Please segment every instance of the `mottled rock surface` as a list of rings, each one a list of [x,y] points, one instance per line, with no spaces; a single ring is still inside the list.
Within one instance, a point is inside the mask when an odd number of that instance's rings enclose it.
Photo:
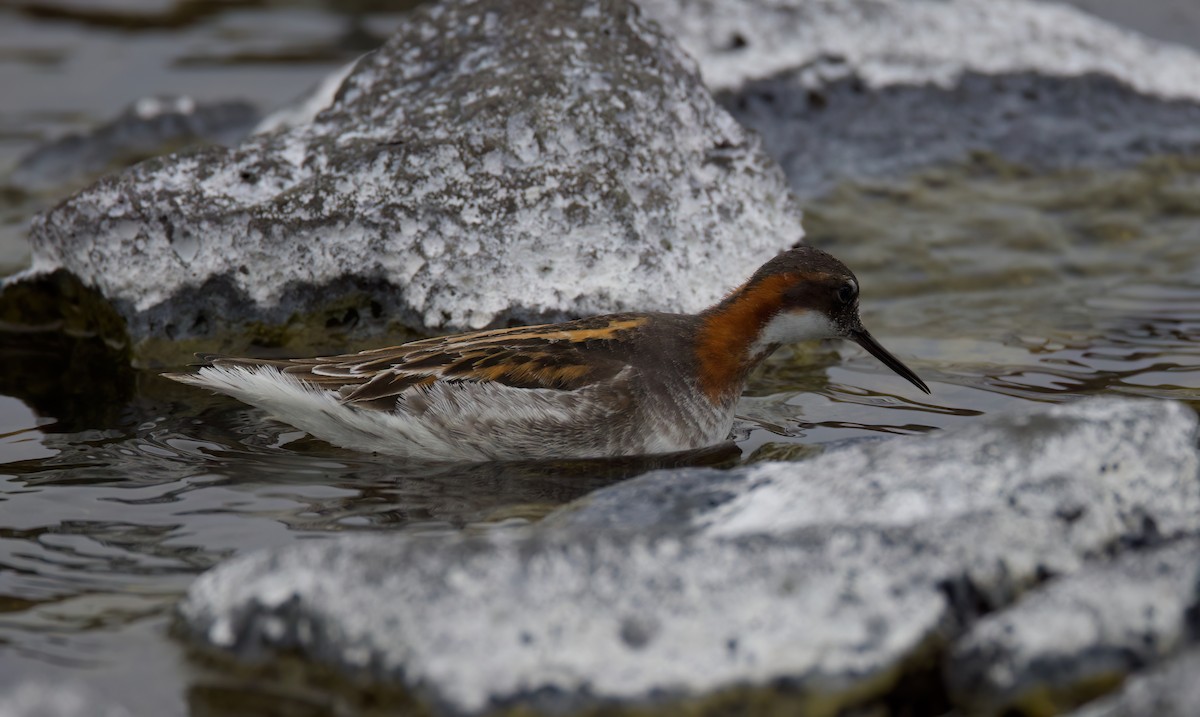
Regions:
[[[1004,607],[1048,575],[1075,573],[1100,554],[1200,528],[1195,414],[1177,403],[1106,399],[982,419],[966,428],[932,436],[845,447],[799,464],[760,464],[731,471],[689,470],[655,473],[601,491],[530,531],[485,538],[353,538],[310,544],[238,558],[199,578],[179,610],[185,632],[201,644],[250,660],[289,650],[348,674],[406,687],[447,712],[469,712],[518,703],[557,710],[599,704],[639,704],[776,690],[806,704],[855,705],[883,697],[906,670],[976,619],[979,610]]]
[[[995,714],[1033,702],[1069,707],[1096,689],[1171,655],[1189,640],[1198,625],[1192,624],[1200,613],[1200,539],[1192,538],[1119,557],[1108,565],[1094,566],[1080,573],[1052,581],[1016,605],[981,619],[956,643],[947,663],[948,687],[976,714]]]
[[[1129,680],[1117,693],[1071,713],[1071,717],[1196,717],[1200,700],[1200,648],[1193,648],[1162,667],[1147,671]]]
[[[783,166],[793,187],[803,197],[818,197],[840,181],[867,181],[900,176],[917,168],[963,160],[980,151],[1038,169],[1121,166],[1157,154],[1192,153],[1200,146],[1200,55],[1189,49],[1158,43],[1069,7],[1030,0],[791,0],[753,3],[753,10],[737,0],[645,0],[647,14],[659,20],[699,62],[704,78],[739,121],[761,133],[768,150]]]
[[[393,322],[422,330],[462,329],[629,309],[696,310],[716,300],[767,258],[802,238],[799,216],[779,167],[761,151],[759,141],[718,106],[697,78],[692,60],[632,6],[620,0],[521,2],[460,0],[418,9],[383,48],[361,59],[341,85],[335,103],[310,122],[253,137],[231,149],[216,148],[148,161],[80,192],[36,221],[32,230],[35,275],[63,267],[103,293],[125,317],[134,338],[207,336],[224,324],[246,321],[280,323],[299,313],[352,309],[362,326]]]

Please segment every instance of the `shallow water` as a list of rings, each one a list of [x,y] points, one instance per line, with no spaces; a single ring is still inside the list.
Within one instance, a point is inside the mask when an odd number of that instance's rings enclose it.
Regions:
[[[2,334],[0,354],[8,373],[0,400],[0,690],[23,681],[75,680],[142,715],[228,711],[221,675],[191,659],[167,634],[171,606],[196,574],[232,554],[352,531],[490,531],[524,525],[588,491],[654,467],[637,461],[415,468],[392,459],[333,449],[237,403],[139,372],[93,365],[85,338]],[[922,433],[1032,402],[1058,402],[1101,392],[1173,398],[1200,404],[1200,160],[1158,159],[1131,170],[1033,175],[986,159],[876,186],[844,187],[806,209],[809,241],[838,255],[857,271],[863,287],[863,320],[884,345],[902,357],[934,390],[925,397],[852,344],[828,344],[780,352],[752,382],[735,436],[741,458],[718,452],[692,458],[704,464],[807,456],[841,440]],[[285,91],[277,82],[296,66],[232,60],[233,71],[250,73],[282,99],[300,91],[321,65]],[[32,110],[0,139],[0,159],[10,159],[42,115]],[[0,197],[0,215],[21,224],[45,198]],[[215,57],[234,57],[250,41],[239,36],[205,50]],[[101,47],[117,41],[101,30],[55,27],[54,32],[76,33]],[[162,77],[182,81],[197,63],[175,57]],[[221,29],[200,23],[187,31],[220,43]],[[100,118],[121,106],[108,98],[89,107]],[[290,694],[300,703],[324,706],[326,696]],[[149,54],[168,52],[154,37]]]

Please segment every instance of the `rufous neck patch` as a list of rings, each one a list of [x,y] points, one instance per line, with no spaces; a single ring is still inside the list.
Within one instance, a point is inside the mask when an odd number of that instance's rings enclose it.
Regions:
[[[720,402],[740,394],[745,377],[755,364],[750,352],[765,325],[781,309],[784,290],[795,282],[795,277],[790,275],[776,275],[767,277],[751,286],[743,286],[705,316],[698,334],[696,352],[701,388],[711,401]]]

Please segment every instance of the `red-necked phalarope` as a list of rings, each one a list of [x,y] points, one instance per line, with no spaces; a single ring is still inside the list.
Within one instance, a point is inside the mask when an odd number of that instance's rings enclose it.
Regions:
[[[811,247],[798,247],[773,258],[723,300],[700,314],[628,313],[594,317],[557,324],[478,331],[332,357],[273,360],[203,356],[210,364],[191,374],[167,374],[171,378],[231,395],[335,445],[431,461],[464,461],[597,457],[682,451],[716,444],[729,437],[736,405],[749,372],[782,344],[822,338],[849,338],[927,394],[926,383],[868,334],[858,315],[859,284],[852,272],[833,256]]]

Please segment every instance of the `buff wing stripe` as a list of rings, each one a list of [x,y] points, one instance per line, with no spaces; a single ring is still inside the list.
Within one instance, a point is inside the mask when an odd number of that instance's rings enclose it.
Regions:
[[[343,401],[365,409],[392,410],[404,392],[426,388],[440,382],[492,382],[516,388],[572,391],[612,378],[627,365],[616,357],[603,357],[594,350],[597,342],[616,341],[645,323],[645,317],[616,316],[591,318],[565,324],[482,331],[416,341],[401,345],[336,356],[300,359],[266,360],[203,355],[199,359],[217,366],[272,367],[315,388],[336,391]]]

